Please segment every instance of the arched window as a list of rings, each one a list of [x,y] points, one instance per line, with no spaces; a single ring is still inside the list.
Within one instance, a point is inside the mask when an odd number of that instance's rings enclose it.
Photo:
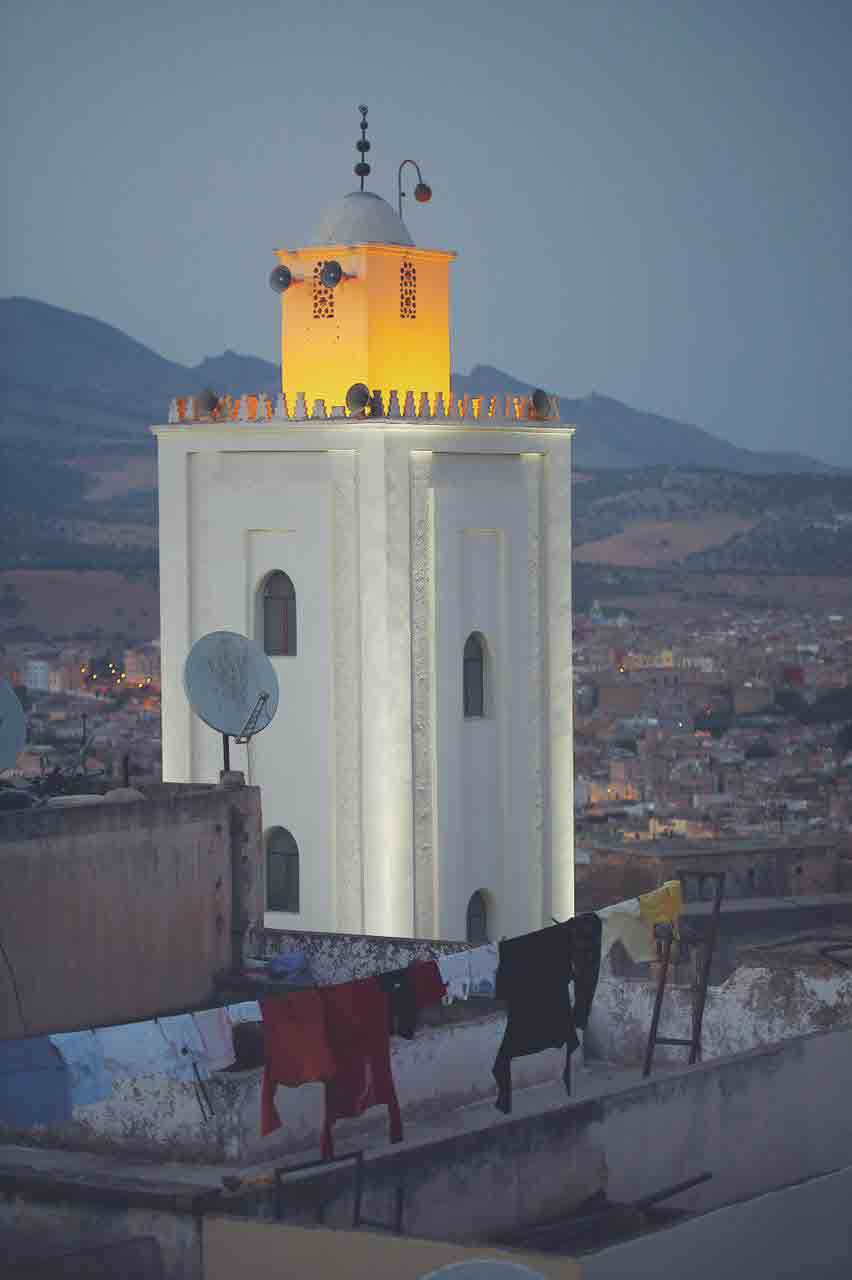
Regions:
[[[263,640],[265,652],[270,655],[296,656],[297,651],[297,623],[296,596],[292,581],[287,574],[281,571],[275,571],[266,578],[263,588]]]
[[[465,643],[463,657],[463,710],[465,718],[482,718],[485,714],[486,672],[485,643],[483,636],[478,632],[472,632]]]
[[[267,910],[295,913],[299,912],[299,852],[297,843],[291,833],[283,827],[273,827],[267,835]]]
[[[489,942],[488,935],[487,906],[484,894],[480,891],[475,891],[468,902],[466,921],[466,937],[468,942],[478,944]]]

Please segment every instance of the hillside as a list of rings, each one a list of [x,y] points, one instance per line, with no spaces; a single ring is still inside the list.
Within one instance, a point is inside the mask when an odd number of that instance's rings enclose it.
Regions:
[[[190,367],[168,360],[105,322],[25,298],[0,299],[0,441],[46,440],[65,457],[95,446],[126,454],[150,448],[146,425],[164,419],[169,400],[176,395],[197,393],[207,386],[239,394],[246,391],[274,391],[279,381],[278,366],[261,359],[229,351]],[[563,419],[577,426],[575,463],[580,466],[603,468],[644,467],[665,464],[681,467],[706,467],[749,474],[784,472],[828,474],[837,469],[801,455],[750,451],[728,443],[695,426],[633,408],[614,399],[594,393],[582,398],[561,397]],[[488,365],[476,365],[469,374],[453,374],[455,393],[529,393],[531,384]]]
[[[767,474],[785,472],[826,474],[840,470],[801,454],[778,452],[758,452],[735,446],[696,426],[633,408],[609,397],[594,392],[582,399],[559,395],[562,420],[577,426],[575,461],[577,466],[600,468],[646,467],[663,463],[678,467],[701,467],[750,474]],[[486,393],[529,394],[530,385],[492,366],[476,365],[469,375],[454,374],[454,389],[459,393],[481,394]]]
[[[205,388],[275,392],[279,374],[274,364],[230,350],[190,367],[171,361],[104,322],[27,299],[0,299],[0,469],[5,497],[0,510],[0,571],[52,570],[114,572],[155,579],[155,450],[148,424],[165,419],[169,398]],[[742,450],[696,427],[632,408],[596,394],[581,399],[561,398],[563,419],[577,424],[574,520],[578,567],[590,582],[608,566],[635,577],[665,569],[689,574],[775,572],[843,574],[848,558],[849,527],[842,517],[852,510],[852,475],[803,457]],[[468,374],[453,375],[456,393],[528,394],[530,385],[500,370],[479,364]]]

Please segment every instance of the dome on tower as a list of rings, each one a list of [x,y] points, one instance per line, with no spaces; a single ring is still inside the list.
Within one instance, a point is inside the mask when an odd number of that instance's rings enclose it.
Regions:
[[[402,220],[386,200],[372,192],[356,191],[348,194],[326,211],[311,241],[313,245],[357,244],[374,243],[413,246],[414,242]]]

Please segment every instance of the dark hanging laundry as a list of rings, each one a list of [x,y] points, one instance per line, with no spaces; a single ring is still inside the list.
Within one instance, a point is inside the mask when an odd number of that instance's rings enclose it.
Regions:
[[[408,967],[378,975],[376,980],[380,988],[388,996],[389,1024],[389,1034],[395,1034],[407,1039],[412,1039],[415,1033],[417,1009],[414,986]]]
[[[417,961],[404,968],[378,975],[376,980],[389,999],[389,1032],[411,1040],[415,1034],[417,1015],[423,1008],[440,1003],[445,990],[436,961]]]
[[[540,1052],[549,1048],[566,1046],[566,1063],[563,1078],[570,1093],[570,1056],[580,1044],[575,1030],[586,1026],[598,980],[601,945],[601,922],[595,914],[585,913],[566,922],[532,933],[500,942],[496,989],[497,998],[506,1002],[508,1010],[507,1027],[492,1071],[498,1086],[497,1108],[508,1114],[512,1106],[511,1062],[513,1058]],[[576,1005],[572,1008],[569,984],[574,979]]]

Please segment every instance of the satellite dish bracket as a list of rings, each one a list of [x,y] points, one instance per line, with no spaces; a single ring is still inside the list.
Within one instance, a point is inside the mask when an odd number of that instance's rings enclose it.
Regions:
[[[264,691],[259,694],[256,704],[241,731],[233,740],[238,744],[247,744],[257,729],[257,724],[261,714],[270,698],[269,692]]]

